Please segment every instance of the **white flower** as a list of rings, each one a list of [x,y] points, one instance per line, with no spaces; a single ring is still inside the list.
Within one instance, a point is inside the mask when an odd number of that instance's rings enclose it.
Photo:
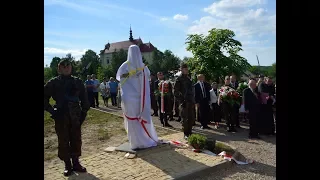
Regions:
[[[247,85],[247,83],[245,82],[242,84]]]
[[[226,96],[228,94],[226,92],[222,92],[221,94],[222,96]]]

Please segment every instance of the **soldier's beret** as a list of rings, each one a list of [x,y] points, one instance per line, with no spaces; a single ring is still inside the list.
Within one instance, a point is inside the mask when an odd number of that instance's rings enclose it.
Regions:
[[[181,63],[180,66],[181,70],[183,68],[188,68],[187,64],[185,63]]]
[[[59,65],[68,66],[66,65],[71,65],[71,61],[67,59],[63,59],[57,64]]]

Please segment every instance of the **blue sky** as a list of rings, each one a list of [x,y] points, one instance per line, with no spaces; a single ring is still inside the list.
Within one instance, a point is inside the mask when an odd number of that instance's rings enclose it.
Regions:
[[[236,34],[236,39],[240,40],[243,45],[243,51],[239,54],[247,59],[250,64],[257,65],[256,55],[258,55],[260,61],[260,65],[270,65],[276,61],[276,4],[275,0],[203,0],[199,1],[191,0],[158,0],[154,1],[148,0],[44,0],[44,65],[49,64],[54,56],[62,57],[70,52],[78,61],[87,49],[91,49],[98,53],[103,49],[106,43],[128,40],[129,36],[129,28],[131,23],[134,38],[140,37],[145,42],[150,42],[160,50],[168,49],[181,58],[185,56],[192,56],[192,53],[186,51],[185,41],[187,34],[193,33],[204,34],[212,28],[227,28],[233,30]]]

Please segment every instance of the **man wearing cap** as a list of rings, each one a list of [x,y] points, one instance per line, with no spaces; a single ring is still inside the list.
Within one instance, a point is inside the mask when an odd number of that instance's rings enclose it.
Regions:
[[[176,80],[174,87],[174,95],[177,99],[179,103],[180,115],[182,119],[183,123],[184,138],[187,139],[192,133],[192,127],[194,123],[194,103],[195,105],[194,89],[193,84],[191,80],[188,75],[188,68],[187,64],[183,63],[180,66],[181,70],[181,74]]]
[[[44,85],[44,110],[48,111],[51,115],[51,117],[55,122],[55,127],[56,133],[58,137],[58,157],[65,162],[65,166],[64,175],[67,176],[71,175],[72,171],[82,172],[86,172],[86,168],[83,167],[79,162],[79,158],[81,155],[81,147],[82,143],[81,138],[81,125],[85,119],[88,111],[90,107],[85,87],[82,80],[78,78],[71,75],[72,69],[71,62],[67,60],[62,60],[58,65],[58,71],[59,75],[50,80],[47,84]],[[49,100],[52,96],[56,103],[54,106],[50,105]]]

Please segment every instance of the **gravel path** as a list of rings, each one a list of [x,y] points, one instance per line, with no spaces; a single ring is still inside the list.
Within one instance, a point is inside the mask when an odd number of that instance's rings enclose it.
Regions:
[[[197,125],[195,126],[193,131],[195,132],[204,134],[208,136],[213,136],[216,140],[221,141],[225,143],[238,150],[245,157],[256,161],[252,164],[248,165],[235,165],[228,169],[217,172],[210,173],[196,179],[194,180],[271,180],[276,179],[276,136],[261,136],[262,140],[248,140],[248,124],[242,123],[241,124],[242,129],[238,129],[238,133],[230,133],[225,131],[225,125],[223,122],[218,130],[213,129],[211,130],[200,130],[200,125],[197,121]],[[174,121],[168,122],[177,130],[181,130],[181,123]],[[155,125],[161,125],[157,117],[153,117],[153,121]],[[112,107],[109,110],[114,109],[113,113],[121,114],[121,109],[117,109]]]

